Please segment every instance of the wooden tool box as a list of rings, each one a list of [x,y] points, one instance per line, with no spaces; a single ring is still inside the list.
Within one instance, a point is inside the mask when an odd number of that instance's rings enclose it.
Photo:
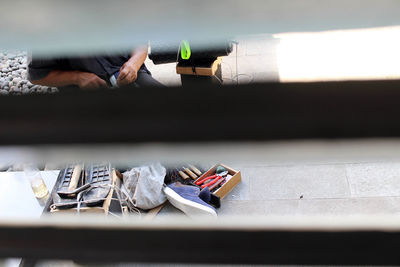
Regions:
[[[202,179],[202,178],[214,175],[216,172],[217,167],[220,166],[224,167],[232,177],[223,184],[220,188],[213,192],[213,194],[219,197],[222,199],[228,195],[236,186],[240,182],[242,178],[241,176],[241,172],[227,166],[223,164],[217,164],[211,168],[200,177],[194,181],[194,183],[198,180]]]

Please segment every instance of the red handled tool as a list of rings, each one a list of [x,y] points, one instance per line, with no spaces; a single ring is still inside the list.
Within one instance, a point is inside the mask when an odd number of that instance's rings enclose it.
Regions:
[[[222,185],[226,180],[226,178],[222,178],[224,179],[219,179],[218,182],[217,182],[211,186],[209,188],[210,191],[214,190],[214,189],[220,185]]]
[[[219,176],[210,182],[202,185],[201,188],[209,187],[213,185],[219,181],[221,179],[223,179],[223,177]]]
[[[212,176],[206,177],[196,182],[196,185],[198,185],[204,184],[201,187],[202,188],[208,187],[218,182],[220,179],[225,177],[228,173],[228,171],[226,171],[218,174],[216,174]],[[207,183],[205,183],[206,181]],[[209,181],[210,180],[212,181]]]
[[[195,182],[196,185],[200,185],[204,183],[206,181],[212,179],[214,179],[218,177],[225,177],[228,173],[228,171],[224,171],[224,172],[203,178]]]
[[[216,173],[215,175],[209,176],[201,179],[195,182],[196,185],[199,185],[203,183],[208,180],[216,178],[218,176]]]

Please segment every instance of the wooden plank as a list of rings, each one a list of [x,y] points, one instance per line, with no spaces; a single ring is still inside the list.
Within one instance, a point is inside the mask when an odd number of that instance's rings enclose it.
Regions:
[[[193,72],[193,68],[190,66],[181,66],[177,65],[176,70],[177,74],[189,75],[208,76],[213,76],[216,74],[218,67],[221,63],[222,61],[222,57],[218,57],[212,64],[210,67],[196,66]]]

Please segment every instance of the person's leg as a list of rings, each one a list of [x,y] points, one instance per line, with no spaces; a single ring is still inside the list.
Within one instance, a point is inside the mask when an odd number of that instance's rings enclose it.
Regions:
[[[145,71],[139,71],[137,77],[137,79],[135,83],[136,84],[140,87],[164,87],[166,86],[162,84],[153,78],[150,73],[149,73]]]

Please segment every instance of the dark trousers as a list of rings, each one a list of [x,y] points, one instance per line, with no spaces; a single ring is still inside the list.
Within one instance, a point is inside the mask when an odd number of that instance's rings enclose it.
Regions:
[[[167,87],[153,78],[150,72],[145,70],[139,70],[137,76],[137,80],[133,83],[130,85],[138,88],[143,87]],[[76,91],[82,90],[77,87],[58,87],[58,89],[62,92],[73,91],[78,90]]]
[[[137,79],[134,84],[135,86],[140,87],[165,87],[165,86],[153,78],[151,74],[148,72],[143,70],[139,70],[137,77]]]

